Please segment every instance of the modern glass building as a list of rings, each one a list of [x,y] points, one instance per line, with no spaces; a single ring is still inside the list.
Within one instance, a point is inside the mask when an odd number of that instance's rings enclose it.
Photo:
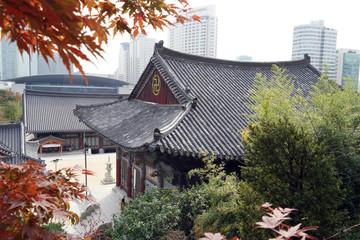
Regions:
[[[17,48],[16,43],[11,43],[5,39],[7,38],[5,36],[1,41],[0,47],[1,49],[1,63],[0,70],[1,68],[0,75],[0,79],[4,79],[17,77],[18,76],[17,72],[18,68],[17,66],[18,62],[18,56],[19,54]]]
[[[124,42],[120,44],[119,60],[118,63],[117,76],[116,78],[122,81],[126,81],[129,82],[129,63],[130,51],[130,47],[128,42]]]
[[[8,79],[12,78],[30,76],[44,74],[67,74],[68,72],[67,68],[63,63],[58,53],[54,53],[54,57],[55,63],[51,58],[48,65],[43,57],[35,53],[30,57],[26,52],[20,53],[15,42],[11,42],[6,40],[5,36],[0,43],[0,79]],[[70,64],[71,73],[73,71],[73,64]]]
[[[188,21],[183,24],[177,23],[170,27],[169,38],[170,48],[178,51],[195,55],[203,56],[208,57],[217,57],[217,43],[218,23],[218,19],[215,15],[215,5],[208,5],[210,6],[199,7],[185,13],[183,15],[189,18],[193,15],[201,16],[201,22],[195,21],[194,20]]]
[[[154,38],[148,38],[146,35],[139,33],[135,39],[132,38],[130,42],[124,42],[120,44],[121,46],[119,54],[119,62],[117,72],[117,79],[135,84],[136,84],[154,52],[154,48],[156,41]]]
[[[292,56],[292,60],[296,60],[303,59],[304,54],[308,54],[311,59],[311,64],[321,72],[325,72],[324,65],[328,66],[328,76],[333,79],[337,78],[336,77],[336,54],[337,32],[335,29],[327,28],[324,25],[324,20],[319,20],[317,21],[311,21],[311,23],[297,26],[294,27],[293,39]]]
[[[337,75],[336,80],[339,85],[344,86],[345,82],[344,78],[346,78],[350,77],[353,84],[359,91],[360,89],[359,81],[360,59],[360,50],[342,49],[338,49],[337,52]]]

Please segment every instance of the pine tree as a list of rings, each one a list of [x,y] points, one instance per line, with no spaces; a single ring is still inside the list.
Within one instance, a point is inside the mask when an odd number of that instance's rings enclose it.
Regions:
[[[245,165],[242,174],[244,179],[269,202],[279,206],[285,206],[298,209],[299,211],[294,219],[294,223],[302,222],[305,226],[319,226],[318,235],[325,236],[333,232],[333,228],[339,225],[343,217],[343,213],[337,210],[340,203],[340,197],[342,193],[340,186],[341,181],[336,175],[334,165],[334,156],[327,154],[328,150],[326,146],[304,130],[302,126],[297,126],[290,122],[285,114],[283,117],[275,120],[266,119],[250,126],[248,137],[245,142]]]

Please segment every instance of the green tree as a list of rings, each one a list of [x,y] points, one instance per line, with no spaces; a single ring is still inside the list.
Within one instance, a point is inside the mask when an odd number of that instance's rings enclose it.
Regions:
[[[155,187],[155,188],[147,190],[142,194],[126,205],[121,214],[113,218],[114,221],[113,228],[110,232],[112,239],[152,239],[157,240],[173,230],[179,230],[189,234],[193,226],[193,219],[201,210],[205,208],[205,200],[202,195],[197,192],[196,189],[190,189],[180,193],[176,190],[165,188],[164,189]]]
[[[4,104],[3,105],[1,109],[3,118],[7,120],[8,121],[21,121],[22,114],[22,110],[21,103],[17,101],[10,101]]]
[[[195,169],[190,172],[190,177],[195,177],[199,178],[203,181],[199,187],[202,196],[206,198],[208,206],[207,210],[198,215],[195,221],[194,234],[196,240],[206,232],[221,232],[227,239],[231,239],[236,236],[244,240],[263,239],[267,236],[264,232],[256,231],[252,226],[261,216],[257,208],[263,201],[258,193],[253,190],[246,182],[239,180],[234,174],[228,175],[224,169],[224,164],[214,164],[214,157],[204,157],[205,167],[202,169]]]
[[[350,221],[342,222],[346,226],[356,223],[358,219],[360,180],[360,163],[358,147],[359,143],[359,130],[360,96],[350,83],[341,89],[334,81],[327,78],[325,74],[320,77],[318,82],[310,93],[303,93],[295,88],[292,79],[287,76],[285,70],[275,66],[272,68],[273,74],[270,78],[260,75],[256,77],[254,86],[251,92],[252,103],[248,106],[255,112],[250,117],[253,121],[243,133],[245,143],[250,150],[247,154],[247,164],[252,165],[250,159],[258,157],[258,163],[264,159],[272,158],[277,161],[279,152],[286,150],[281,143],[285,136],[273,134],[270,128],[266,133],[263,127],[270,125],[276,129],[283,128],[284,133],[291,128],[285,126],[293,126],[292,135],[303,138],[303,144],[313,145],[306,147],[302,146],[299,141],[293,143],[299,151],[302,147],[305,151],[313,151],[320,147],[323,158],[333,163],[334,174],[340,181],[341,195],[337,196],[341,203],[335,210],[340,212],[344,210],[350,213]],[[264,150],[259,148],[255,155],[249,142],[256,141],[254,134],[258,137],[264,137],[263,134],[269,134],[268,141],[276,142],[280,145],[272,145],[264,142]],[[263,171],[277,170],[272,166]],[[268,187],[264,185],[261,191],[265,191]],[[283,171],[289,170],[286,164]],[[244,173],[252,169],[244,169]],[[261,183],[267,183],[258,178]],[[286,118],[287,125],[283,125]],[[268,165],[262,165],[262,169]],[[277,194],[281,197],[285,194]]]
[[[342,192],[340,189],[340,180],[336,175],[334,165],[334,155],[327,154],[328,150],[326,144],[320,142],[300,126],[295,125],[289,121],[286,116],[275,120],[262,120],[255,125],[249,126],[249,133],[248,137],[244,143],[245,147],[245,166],[242,170],[242,176],[249,184],[255,190],[263,196],[267,201],[280,206],[288,206],[299,210],[294,219],[296,223],[301,222],[305,225],[315,225],[320,227],[318,233],[321,237],[332,233],[333,229],[339,225],[343,219],[343,213],[339,211],[340,199]]]
[[[6,90],[0,90],[0,123],[4,123],[12,121],[20,121],[22,116],[22,106],[21,95],[16,93],[11,92]]]
[[[342,183],[341,188],[345,189],[347,193],[342,196],[344,208],[348,209],[353,219],[359,217],[360,193],[360,157],[359,152],[360,134],[359,130],[360,116],[360,95],[351,83],[351,79],[346,79],[347,83],[344,88],[340,88],[335,82],[324,77],[321,77],[318,84],[314,88],[311,100],[314,107],[314,111],[317,117],[316,128],[316,134],[320,140],[326,144],[329,150],[329,154],[332,154],[335,158],[335,165],[337,173],[342,178]]]

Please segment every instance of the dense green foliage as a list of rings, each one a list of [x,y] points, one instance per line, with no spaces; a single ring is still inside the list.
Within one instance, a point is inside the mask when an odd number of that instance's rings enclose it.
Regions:
[[[11,101],[4,103],[2,107],[2,113],[4,118],[8,121],[12,121],[14,122],[21,121],[22,111],[21,103],[17,101]]]
[[[347,80],[349,84],[345,88],[341,89],[333,82],[321,77],[319,84],[313,89],[315,90],[312,98],[312,102],[315,107],[314,114],[317,118],[315,134],[318,136],[319,140],[324,142],[328,148],[328,153],[335,157],[335,166],[337,173],[341,178],[342,182],[341,188],[347,192],[342,197],[343,208],[346,208],[350,213],[353,219],[358,218],[358,213],[360,205],[360,157],[359,152],[360,134],[359,130],[360,116],[360,95],[351,83],[350,79]]]
[[[178,191],[167,188],[154,188],[148,190],[127,204],[120,215],[114,217],[114,226],[111,232],[112,239],[159,239],[170,231],[173,230],[181,230],[188,234],[189,234],[193,226],[193,219],[201,210],[205,208],[205,200],[203,196],[197,192],[195,188],[179,193]]]
[[[61,222],[55,222],[57,223],[52,222],[50,223],[42,226],[46,229],[46,230],[50,232],[55,233],[59,232],[60,233],[65,233],[64,229],[62,228],[65,224]]]
[[[204,232],[221,232],[227,239],[231,239],[236,236],[244,240],[259,239],[265,239],[265,232],[256,231],[252,226],[261,216],[257,208],[263,201],[257,193],[245,182],[240,180],[234,175],[229,175],[225,173],[224,168],[222,164],[214,164],[213,158],[205,157],[205,169],[196,169],[190,172],[190,176],[195,176],[202,178],[203,182],[200,186],[201,194],[206,198],[209,205],[207,211],[203,211],[196,219],[195,224],[196,239],[202,236]]]
[[[256,125],[249,128],[249,136],[245,144],[245,157],[247,166],[242,169],[244,178],[257,192],[261,194],[266,201],[273,203],[279,206],[287,206],[298,209],[294,223],[302,222],[306,226],[319,226],[318,234],[322,236],[331,232],[334,227],[338,226],[342,219],[342,213],[338,211],[340,203],[340,197],[342,192],[339,187],[341,183],[335,173],[334,162],[334,156],[327,154],[326,145],[316,142],[313,137],[304,131],[302,127],[299,127],[289,122],[285,115],[284,118],[272,121],[268,120],[260,121]]]
[[[331,234],[338,229],[357,223],[359,206],[359,179],[360,170],[358,148],[360,136],[358,131],[360,107],[360,96],[350,83],[344,88],[340,88],[334,81],[327,79],[325,75],[320,78],[312,93],[305,95],[299,90],[294,88],[292,80],[286,75],[284,70],[274,66],[272,70],[274,74],[269,80],[264,76],[258,75],[255,80],[255,84],[251,94],[252,103],[250,107],[255,113],[250,117],[253,121],[243,133],[245,149],[246,166],[243,170],[243,178],[268,201],[276,205],[280,205],[299,209],[302,222],[311,225],[319,225],[318,235],[323,237]],[[346,213],[351,214],[347,218]]]
[[[14,121],[12,122],[21,121],[22,114],[21,97],[19,94],[15,94],[11,92],[4,90],[0,90],[0,123],[4,123]]]

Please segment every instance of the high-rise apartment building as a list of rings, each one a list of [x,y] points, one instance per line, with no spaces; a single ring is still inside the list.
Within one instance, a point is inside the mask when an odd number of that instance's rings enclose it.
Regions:
[[[183,23],[185,24],[176,23],[170,27],[169,40],[170,48],[182,52],[197,55],[208,57],[217,57],[217,43],[218,23],[218,19],[215,13],[215,5],[208,5],[210,6],[199,7],[185,13],[183,14],[190,19],[192,15],[196,15],[202,18],[200,22],[193,20]]]
[[[324,25],[324,20],[319,20],[317,21],[311,21],[311,23],[297,26],[294,27],[293,40],[292,55],[292,59],[296,60],[304,58],[304,54],[308,54],[311,59],[311,64],[321,72],[325,70],[323,67],[325,63],[328,68],[328,76],[333,79],[337,78],[336,77],[336,54],[337,32],[335,29],[327,28]]]
[[[360,50],[344,49],[338,49],[337,52],[336,58],[336,62],[337,72],[336,81],[339,85],[344,86],[345,83],[343,78],[345,78],[350,77],[353,84],[359,91],[360,89],[359,81],[360,61]]]
[[[130,43],[127,42],[121,43],[121,46],[119,54],[119,60],[117,72],[117,79],[130,82],[131,83],[136,84],[154,52],[154,48],[156,41],[154,38],[149,38],[142,34],[140,34],[134,39],[132,39]]]
[[[128,42],[125,42],[120,44],[121,45],[119,55],[118,67],[117,72],[117,79],[122,80],[120,81],[125,81],[129,82],[129,67],[130,47]]]

